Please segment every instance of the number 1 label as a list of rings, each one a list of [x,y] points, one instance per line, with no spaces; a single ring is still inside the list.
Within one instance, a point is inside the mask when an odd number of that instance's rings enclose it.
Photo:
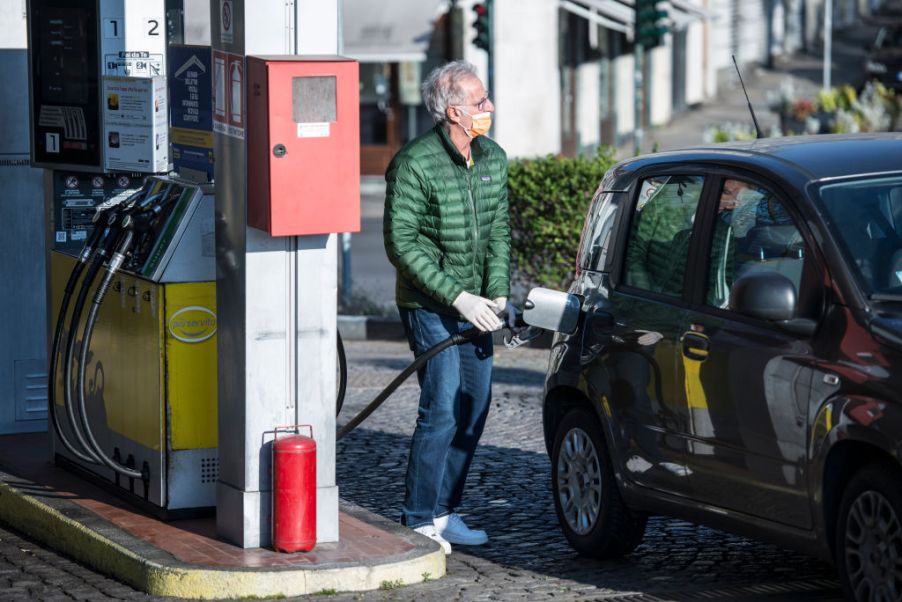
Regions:
[[[46,151],[49,153],[59,153],[60,151],[59,138],[61,136],[57,133],[46,133]]]
[[[117,39],[122,38],[122,24],[120,19],[104,19],[104,37],[107,39]]]

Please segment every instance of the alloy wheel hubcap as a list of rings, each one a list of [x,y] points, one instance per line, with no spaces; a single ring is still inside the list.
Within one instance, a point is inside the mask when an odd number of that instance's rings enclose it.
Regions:
[[[600,514],[602,494],[601,467],[597,451],[588,434],[580,428],[573,428],[566,435],[563,441],[557,462],[557,493],[564,516],[569,528],[580,535],[585,535],[594,527]]]
[[[850,507],[846,523],[844,552],[846,569],[856,600],[872,602],[902,602],[902,526],[890,502],[878,492],[869,489],[858,496]]]

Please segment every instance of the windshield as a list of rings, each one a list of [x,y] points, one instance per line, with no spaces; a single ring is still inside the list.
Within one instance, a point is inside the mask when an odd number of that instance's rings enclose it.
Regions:
[[[902,174],[888,177],[878,177],[824,185],[820,190],[821,201],[834,234],[865,292],[875,299],[902,295],[902,220]]]

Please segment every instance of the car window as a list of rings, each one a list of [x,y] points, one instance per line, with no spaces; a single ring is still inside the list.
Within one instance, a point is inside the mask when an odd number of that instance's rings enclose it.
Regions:
[[[630,229],[624,269],[624,284],[649,291],[674,296],[681,295],[696,211],[704,183],[703,176],[658,176],[642,180]]]
[[[730,288],[735,281],[747,274],[755,272],[774,272],[786,276],[795,286],[797,294],[801,295],[803,269],[807,255],[803,238],[781,201],[769,191],[750,182],[737,179],[727,179],[723,182],[713,228],[707,284],[706,303],[715,307],[728,308]]]
[[[586,222],[582,236],[581,247],[579,253],[579,264],[587,270],[604,270],[603,264],[611,241],[611,235],[614,224],[616,222],[617,206],[613,201],[613,193],[597,191]]]

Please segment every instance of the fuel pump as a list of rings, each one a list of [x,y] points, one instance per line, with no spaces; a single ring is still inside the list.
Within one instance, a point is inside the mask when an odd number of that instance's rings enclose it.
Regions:
[[[153,176],[137,192],[98,210],[93,229],[77,258],[62,251],[51,252],[51,292],[58,311],[51,354],[52,410],[57,461],[93,479],[114,485],[114,491],[154,513],[170,518],[210,511],[215,504],[215,483],[217,476],[215,253],[213,246],[213,187],[166,176]]]

